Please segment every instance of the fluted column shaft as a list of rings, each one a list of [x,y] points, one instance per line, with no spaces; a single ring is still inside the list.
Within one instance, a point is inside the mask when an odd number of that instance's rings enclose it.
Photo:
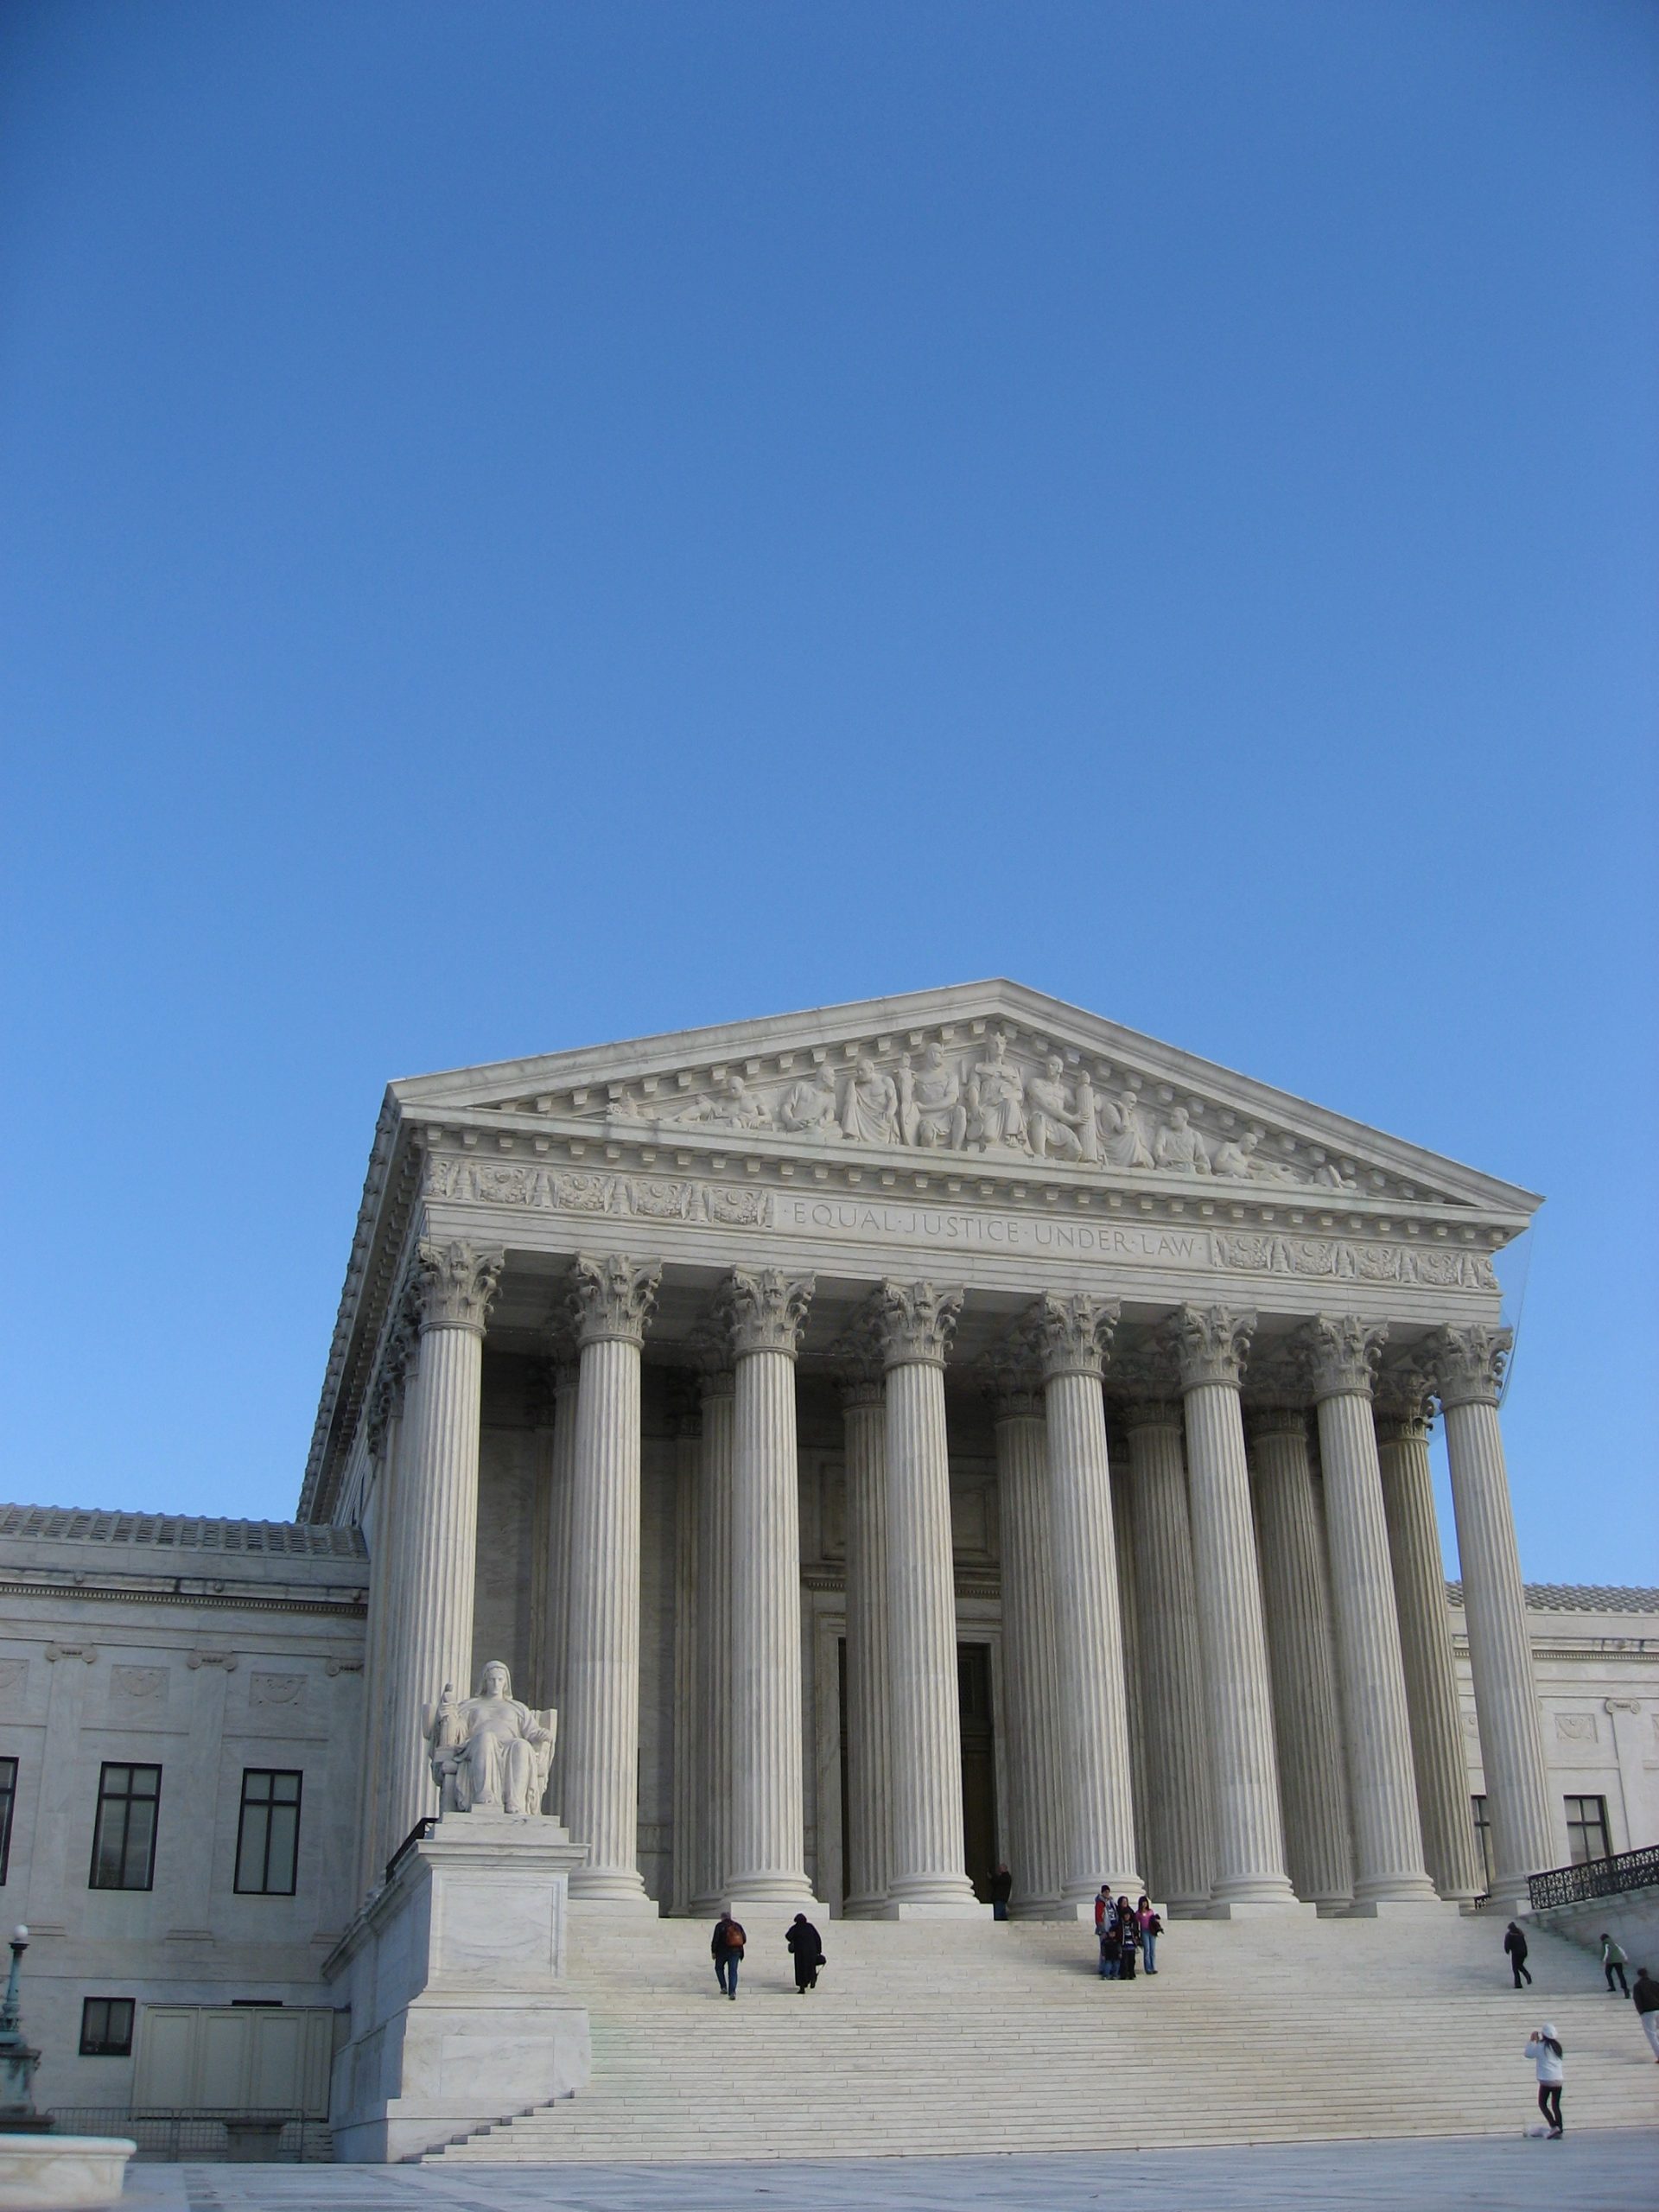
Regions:
[[[563,1718],[569,1637],[571,1533],[579,1371],[576,1359],[561,1359],[552,1370],[553,1401],[551,1430],[545,1464],[546,1502],[542,1524],[545,1548],[542,1578],[543,1614],[539,1630],[543,1694],[545,1704],[561,1713],[546,1803],[554,1812],[563,1814],[566,1735]]]
[[[1150,1878],[1146,1872],[1146,1810],[1151,1795],[1151,1776],[1141,1660],[1138,1592],[1135,1567],[1135,1529],[1128,1471],[1118,1440],[1112,1437],[1111,1479],[1114,1541],[1122,1646],[1122,1657],[1128,1738],[1135,1866],[1142,1869],[1141,1885],[1149,1888]]]
[[[1332,1911],[1345,1910],[1353,1901],[1353,1882],[1346,1775],[1331,1618],[1326,1556],[1309,1453],[1306,1410],[1274,1408],[1254,1412],[1249,1421],[1260,1541],[1259,1552],[1274,1697],[1276,1742],[1289,1874],[1298,1897]]]
[[[1179,1358],[1186,1440],[1193,1560],[1209,1715],[1215,1820],[1212,1911],[1296,1904],[1287,1874],[1274,1734],[1271,1686],[1251,1510],[1239,1389],[1242,1364],[1254,1327],[1254,1314],[1188,1307],[1178,1316],[1173,1340]]]
[[[1067,1834],[1061,1896],[1063,1907],[1087,1911],[1103,1881],[1133,1896],[1141,1888],[1135,1855],[1130,1751],[1109,1455],[1101,1378],[1103,1343],[1116,1319],[1116,1309],[1082,1296],[1044,1299],[1033,1317],[1043,1365],[1056,1657],[1066,1785]]]
[[[702,1464],[698,1490],[696,1641],[697,1685],[696,1765],[700,1805],[692,1910],[702,1916],[717,1914],[725,1901],[724,1878],[729,1853],[732,1614],[734,1375],[729,1367],[713,1366],[702,1377]]]
[[[1357,1910],[1381,1903],[1433,1903],[1434,1892],[1424,1866],[1404,1677],[1371,1401],[1371,1368],[1386,1327],[1350,1316],[1319,1316],[1306,1330],[1324,1475],[1334,1629],[1348,1766],[1355,1860],[1355,1900]]]
[[[1492,1897],[1497,1903],[1512,1904],[1527,1900],[1527,1877],[1560,1862],[1565,1855],[1552,1813],[1520,1567],[1496,1399],[1510,1341],[1507,1331],[1468,1327],[1440,1331],[1431,1350],[1445,1418],[1462,1584],[1494,1863]]]
[[[619,1256],[582,1257],[573,1270],[573,1299],[580,1355],[570,1528],[569,1623],[566,1651],[565,1819],[575,1841],[588,1845],[588,1860],[569,1878],[572,1897],[624,1904],[646,1904],[637,1862],[640,1572],[640,1352],[660,1271]]]
[[[1141,1667],[1151,1780],[1142,1815],[1147,1879],[1172,1909],[1192,1913],[1208,1903],[1211,1891],[1213,1816],[1204,1677],[1179,1404],[1141,1401],[1125,1408],[1135,1540],[1134,1554]]]
[[[1008,1864],[1014,1884],[1011,1913],[1016,1917],[1045,1917],[1058,1908],[1065,1857],[1065,1792],[1051,1591],[1052,1562],[1045,1428],[1041,1397],[1033,1391],[1008,1390],[997,1399],[995,1428],[998,1489],[1002,1603],[1002,1663],[1008,1803],[1004,1819]]]
[[[888,1878],[889,1719],[886,1435],[883,1387],[878,1377],[862,1376],[848,1381],[842,1390],[845,1455],[849,1842],[850,1865],[843,1870],[843,1915],[860,1918],[877,1913],[887,1898]]]
[[[471,1694],[483,1337],[486,1315],[499,1279],[503,1257],[466,1244],[420,1244],[414,1278],[420,1307],[420,1344],[406,1480],[400,1480],[398,1507],[407,1541],[399,1548],[406,1601],[394,1664],[415,1707],[437,1700],[446,1683],[458,1700]],[[407,1709],[386,1751],[387,1793],[394,1847],[423,1815],[437,1808],[425,1745]]]
[[[384,1748],[387,1740],[388,1659],[394,1595],[390,1579],[396,1526],[395,1490],[401,1414],[392,1413],[384,1432],[373,1497],[368,1618],[365,1626],[365,1666],[362,1759],[359,1780],[356,1860],[353,1871],[357,1895],[361,1897],[377,1880],[386,1854],[379,1854]]]
[[[890,1866],[887,1915],[964,1914],[977,1910],[965,1866],[953,1555],[943,1369],[963,1293],[939,1293],[930,1284],[887,1284],[878,1310],[884,1365],[887,1494],[890,1726]]]
[[[705,1803],[700,1787],[698,1738],[702,1726],[696,1697],[698,1555],[702,1448],[700,1413],[684,1410],[683,1400],[677,1425],[675,1504],[675,1599],[672,1690],[673,1820],[671,1864],[671,1910],[677,1914],[689,1914],[696,1888],[702,1851],[701,1838]]]
[[[750,1904],[810,1904],[813,1896],[804,1872],[799,1527],[794,1359],[812,1289],[811,1278],[787,1278],[776,1270],[734,1271],[728,1283],[735,1362],[733,1505],[735,1536],[732,1580],[731,1818],[725,1889]]]
[[[1377,1409],[1378,1452],[1401,1637],[1424,1851],[1429,1874],[1443,1899],[1471,1901],[1484,1887],[1484,1870],[1478,1865],[1440,1544],[1429,1455],[1429,1419],[1420,1394],[1411,1405]]]

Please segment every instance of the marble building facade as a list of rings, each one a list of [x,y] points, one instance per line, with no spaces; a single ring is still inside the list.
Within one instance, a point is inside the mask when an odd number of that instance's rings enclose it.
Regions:
[[[68,2019],[99,1972],[146,2000],[331,2002],[322,1963],[435,1799],[423,1709],[502,1660],[521,1699],[560,1715],[546,1800],[586,1854],[569,1878],[572,1910],[641,1914],[821,1904],[835,1915],[968,1915],[999,1859],[1013,1871],[1016,1915],[1080,1914],[1102,1878],[1206,1915],[1448,1910],[1569,1859],[1596,1804],[1611,1850],[1659,1840],[1659,1604],[1654,1592],[1522,1592],[1497,1405],[1509,1350],[1491,1256],[1530,1220],[1535,1195],[1004,982],[394,1083],[378,1122],[296,1522],[257,1541],[226,1525],[23,1513],[0,1529],[0,1752],[18,1746],[8,1873]],[[151,1737],[164,1772],[154,1889],[126,1897],[79,1895],[99,1770]],[[253,1901],[231,1878],[250,1771],[304,1775],[296,1894]],[[1427,1442],[1444,1423],[1463,1580],[1447,1600]],[[67,2069],[75,2102],[120,2101],[111,2059]]]

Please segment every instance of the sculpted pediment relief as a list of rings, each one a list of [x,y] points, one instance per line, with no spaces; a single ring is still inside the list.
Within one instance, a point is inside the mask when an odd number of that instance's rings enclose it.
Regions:
[[[835,1018],[790,1017],[471,1072],[480,1080],[464,1100],[460,1076],[396,1086],[406,1105],[459,1106],[591,1124],[601,1132],[782,1139],[826,1156],[852,1148],[953,1157],[966,1163],[1048,1162],[1113,1179],[1171,1177],[1265,1195],[1275,1187],[1410,1202],[1478,1203],[1466,1184],[1490,1179],[1436,1173],[1431,1154],[1419,1174],[1377,1153],[1415,1153],[1296,1101],[1011,986],[997,987],[997,996],[1029,1000],[1053,1020],[1020,1019],[1012,1005],[950,1006],[949,1019],[857,1023],[859,1014],[922,1013],[927,1000],[961,1001],[961,991],[833,1010]],[[1086,1032],[1108,1029],[1112,1050]]]

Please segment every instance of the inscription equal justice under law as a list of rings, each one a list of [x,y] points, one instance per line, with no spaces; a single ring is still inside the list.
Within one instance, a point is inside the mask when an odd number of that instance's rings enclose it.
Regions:
[[[804,1194],[773,1194],[773,1221],[776,1227],[804,1234],[855,1234],[967,1250],[1082,1255],[1107,1261],[1196,1267],[1216,1264],[1211,1238],[1205,1231],[1164,1230],[1151,1226],[1058,1220],[1040,1217],[875,1201],[816,1198]]]

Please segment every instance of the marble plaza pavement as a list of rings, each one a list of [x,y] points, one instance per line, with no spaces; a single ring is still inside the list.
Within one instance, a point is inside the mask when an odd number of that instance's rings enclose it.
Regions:
[[[756,2165],[604,2165],[488,2169],[142,2165],[129,2171],[124,2212],[1064,2212],[1099,2204],[1122,2212],[1311,2212],[1351,2207],[1354,2212],[1653,2212],[1659,2163],[1659,2131],[1597,2129],[1554,2144],[1522,2137],[1513,2135],[1067,2156],[845,2161]]]

